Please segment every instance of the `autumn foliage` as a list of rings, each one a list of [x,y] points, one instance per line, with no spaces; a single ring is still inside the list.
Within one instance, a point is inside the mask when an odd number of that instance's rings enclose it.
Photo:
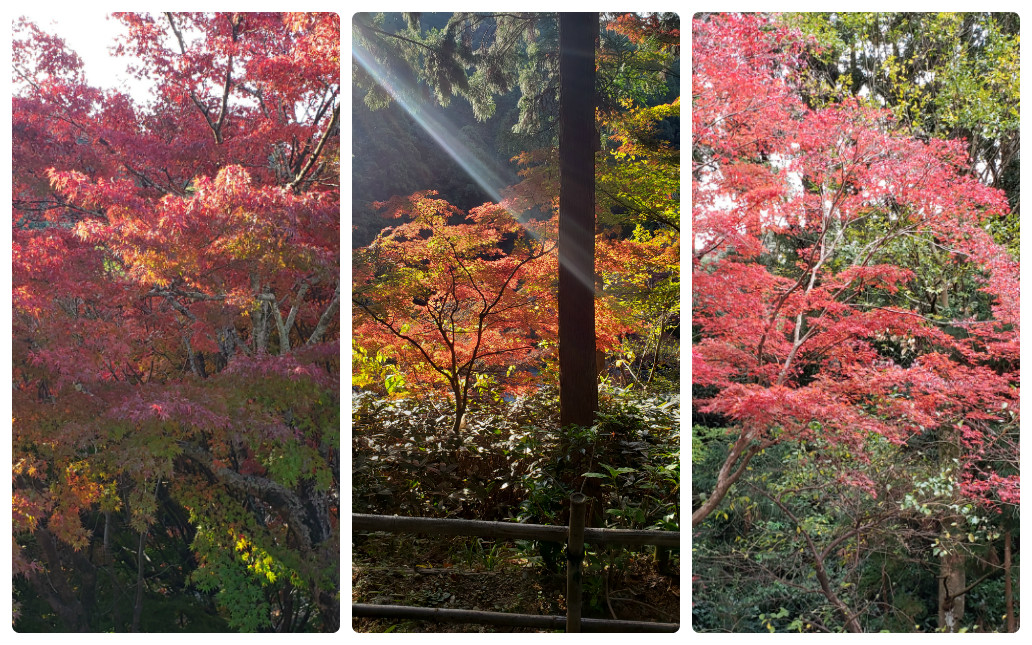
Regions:
[[[396,198],[380,205],[391,218],[404,218],[403,223],[387,228],[370,246],[354,252],[353,280],[354,328],[362,346],[390,355],[408,375],[409,389],[428,391],[443,388],[451,394],[455,408],[454,429],[459,430],[471,390],[485,379],[503,379],[511,391],[518,391],[520,383],[528,381],[556,336],[554,277],[555,273],[555,244],[544,237],[547,223],[521,223],[501,205],[485,204],[466,214],[430,193],[418,193],[405,198]]]
[[[135,73],[152,84],[149,103],[88,85],[79,58],[60,41],[27,21],[18,22],[14,46],[13,151],[13,325],[14,571],[49,605],[65,630],[163,630],[146,616],[156,594],[180,593],[189,583],[217,598],[222,629],[335,630],[339,627],[339,322],[339,23],[336,14],[117,14],[127,31],[117,50],[136,57]],[[146,555],[171,543],[189,553],[161,589],[143,591],[159,560]],[[137,591],[120,623],[106,624],[105,587],[112,579]],[[133,554],[130,562],[110,558],[122,547]]]
[[[805,104],[798,87],[805,39],[765,24],[765,17],[721,15],[694,21],[693,84],[693,383],[698,411],[723,417],[736,435],[713,492],[695,507],[693,526],[704,520],[758,452],[780,441],[819,437],[863,451],[867,438],[877,435],[900,444],[924,433],[937,433],[958,448],[956,477],[970,494],[987,503],[1017,501],[1017,475],[997,475],[985,452],[1016,418],[1018,403],[1018,264],[986,231],[987,222],[1008,212],[1005,197],[970,175],[963,141],[920,140],[895,123],[888,113],[849,99],[818,110]],[[856,473],[854,484],[870,489],[864,473]],[[930,269],[943,277],[938,283],[929,280]]]

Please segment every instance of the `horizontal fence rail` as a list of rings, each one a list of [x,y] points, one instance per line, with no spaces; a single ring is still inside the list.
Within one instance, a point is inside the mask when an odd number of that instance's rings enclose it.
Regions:
[[[470,623],[557,630],[565,630],[567,621],[567,616],[549,616],[468,610],[365,604],[352,604],[352,613],[353,617],[407,619],[451,623]],[[679,631],[679,624],[581,618],[580,622],[581,632],[648,632],[667,633]]]
[[[352,514],[352,531],[376,531],[399,532],[439,535],[459,535],[559,542],[565,542],[569,534],[569,527],[533,524],[524,524],[475,520],[428,518],[378,515]],[[660,531],[584,528],[584,542],[596,544],[651,545],[674,548],[680,548],[680,533],[676,531]]]
[[[665,556],[670,548],[680,547],[680,532],[584,528],[584,514],[588,498],[578,492],[571,496],[570,526],[556,526],[473,520],[358,514],[352,514],[352,532],[398,532],[437,535],[456,535],[561,542],[567,542],[567,613],[565,617],[392,605],[352,604],[353,617],[414,619],[438,622],[473,623],[561,630],[571,633],[584,631],[597,632],[677,632],[680,624],[581,618],[583,546],[585,542],[597,544],[656,545]]]

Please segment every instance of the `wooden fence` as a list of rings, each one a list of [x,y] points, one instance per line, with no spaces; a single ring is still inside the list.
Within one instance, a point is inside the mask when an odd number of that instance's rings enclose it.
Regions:
[[[584,544],[655,545],[662,548],[676,548],[680,546],[680,532],[584,528],[585,508],[588,498],[579,492],[571,495],[571,510],[569,527],[485,521],[352,514],[352,531],[375,531],[417,533],[435,535],[459,535],[561,542],[567,542],[567,613],[566,617],[390,605],[352,604],[353,617],[417,619],[438,622],[471,623],[551,629],[565,628],[565,632],[677,632],[680,624],[581,618],[581,584]]]

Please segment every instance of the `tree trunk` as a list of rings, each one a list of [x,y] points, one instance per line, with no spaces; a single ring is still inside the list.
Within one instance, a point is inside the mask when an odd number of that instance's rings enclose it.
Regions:
[[[81,600],[66,571],[78,570],[79,575],[86,576],[91,588],[95,573],[87,559],[74,559],[74,551],[71,558],[76,561],[74,567],[63,561],[62,550],[66,550],[47,529],[37,529],[34,534],[41,551],[41,556],[46,566],[45,570],[33,572],[28,578],[36,591],[47,603],[64,624],[66,630],[70,632],[86,632],[90,630],[89,609]]]
[[[750,460],[763,446],[756,445],[749,447],[751,440],[748,433],[743,432],[736,441],[720,469],[717,476],[717,481],[713,491],[703,504],[692,513],[692,527],[701,524],[720,503],[730,488],[740,477],[744,472]]]
[[[594,213],[595,72],[594,51],[599,28],[598,13],[580,13],[562,12],[559,20],[560,114],[559,118],[560,204],[558,250],[559,267],[558,302],[560,382],[560,420],[562,426],[572,425],[591,426],[598,406],[598,395],[595,366],[594,289],[595,278],[594,265],[595,220]]]
[[[321,342],[323,336],[332,323],[338,319],[338,313],[340,297],[340,283],[338,282],[335,289],[333,297],[330,303],[324,311],[310,337],[307,342],[308,346]]]
[[[143,595],[145,582],[144,575],[144,552],[147,533],[147,528],[140,535],[137,556],[137,585],[131,626],[130,631],[138,634],[142,615]]]
[[[1004,534],[1004,559],[1003,563],[1004,573],[1004,585],[1006,620],[1006,631],[1013,634],[1016,630],[1016,622],[1014,614],[1014,610],[1011,565],[1012,565],[1011,538],[1011,533],[1008,529]]]
[[[658,362],[660,359],[660,353],[663,340],[663,335],[667,318],[666,311],[660,317],[658,323],[658,333],[656,341],[656,345],[654,350],[652,363],[650,369],[649,374],[645,381],[645,384],[651,384],[652,381],[656,372]]]
[[[281,633],[288,633],[292,631],[294,618],[294,612],[293,597],[291,593],[291,589],[289,587],[280,590],[281,621],[278,627],[277,631]]]
[[[938,621],[939,627],[950,633],[956,632],[959,627],[964,615],[964,595],[958,593],[965,589],[966,585],[965,565],[966,559],[963,553],[958,550],[954,550],[941,559],[939,581],[939,606]]]
[[[839,613],[842,618],[846,630],[851,633],[862,633],[862,628],[856,616],[851,612],[849,608],[834,592],[823,563],[823,559],[817,558],[814,564],[816,575],[823,594],[835,608]]]
[[[268,328],[270,308],[268,302],[260,297],[263,295],[261,283],[257,274],[251,274],[252,286],[252,290],[257,303],[251,317],[252,319],[252,333],[255,345],[254,349],[255,355],[260,355],[266,352],[268,340]]]
[[[966,574],[966,556],[955,536],[950,536],[947,527],[963,519],[958,515],[946,515],[940,519],[941,531],[940,548],[947,549],[948,553],[940,558],[940,568],[938,582],[938,627],[949,633],[955,633],[960,626],[964,613],[964,590],[967,585]],[[949,467],[961,454],[961,444],[960,429],[952,424],[945,429],[939,448],[939,459],[942,466]]]
[[[319,607],[322,621],[321,631],[325,633],[334,633],[340,630],[340,601],[339,594],[329,591],[318,591],[316,600]]]
[[[454,399],[454,410],[455,414],[452,427],[452,432],[458,434],[465,426],[465,414],[467,406],[467,398],[466,393],[462,387],[457,383],[453,383],[452,387]]]

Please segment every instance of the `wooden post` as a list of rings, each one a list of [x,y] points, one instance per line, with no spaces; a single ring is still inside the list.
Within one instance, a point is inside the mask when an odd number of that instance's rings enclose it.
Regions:
[[[567,633],[581,633],[582,579],[582,562],[584,554],[584,530],[585,508],[588,498],[584,495],[578,492],[571,495],[571,508],[567,549],[568,564],[567,569]]]
[[[670,551],[669,547],[661,546],[656,546],[656,556],[659,572],[662,574],[668,574],[671,572],[670,563]]]
[[[560,12],[559,17],[559,157],[558,304],[560,423],[564,428],[570,425],[591,426],[598,407],[598,387],[595,369],[595,210],[594,149],[598,142],[595,126],[595,40],[599,34],[599,13]]]

